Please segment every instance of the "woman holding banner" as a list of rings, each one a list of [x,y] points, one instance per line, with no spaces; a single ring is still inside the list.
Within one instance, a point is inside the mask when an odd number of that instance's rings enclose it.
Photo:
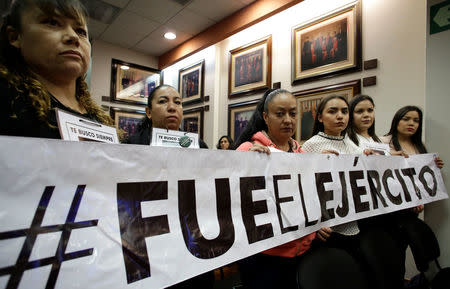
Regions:
[[[112,119],[103,112],[94,102],[91,98],[84,78],[89,66],[91,46],[89,41],[85,10],[78,0],[64,1],[17,0],[12,2],[9,12],[4,16],[0,39],[0,90],[2,94],[0,101],[0,134],[18,136],[42,137],[47,138],[61,138],[54,108],[59,108],[76,115],[101,122],[105,124],[113,124]]]
[[[301,153],[302,151],[298,143],[292,137],[295,131],[297,114],[296,101],[295,97],[288,91],[281,89],[275,90],[268,90],[260,100],[249,122],[235,144],[237,150],[246,151],[256,151],[269,154],[273,151],[296,153]],[[297,258],[308,250],[312,241],[315,237],[315,232],[301,238],[263,252],[240,261],[240,266],[241,278],[245,288],[297,288],[296,274]]]
[[[391,125],[390,131],[383,137],[380,138],[383,143],[389,144],[391,151],[401,151],[408,155],[427,153],[427,151],[422,141],[422,134],[423,112],[416,106],[405,106],[398,110],[394,116]],[[444,165],[444,161],[439,157],[435,158],[436,165],[441,169]]]
[[[177,90],[169,85],[160,85],[151,92],[148,98],[148,104],[146,108],[146,116],[139,125],[137,132],[128,139],[125,143],[148,145],[151,143],[152,131],[153,128],[157,128],[175,130],[179,130],[183,115],[182,104],[182,100]],[[200,148],[208,148],[206,144],[200,138],[199,143]]]
[[[396,223],[396,216],[404,214],[400,212],[396,212],[388,214],[380,215],[366,219],[358,220],[358,225],[360,229],[360,246],[365,253],[367,266],[369,267],[371,282],[377,288],[400,288],[403,286],[405,270],[405,253],[407,245],[404,240],[400,231],[402,226]],[[349,139],[357,146],[363,149],[382,142],[375,133],[375,120],[374,101],[369,95],[358,95],[351,100],[349,104],[349,122],[347,130]],[[390,154],[389,148],[380,148],[380,154]],[[423,210],[423,204],[412,209],[416,213]],[[402,152],[396,150],[395,155],[402,155]],[[389,260],[389,262],[382,262],[385,260]]]
[[[150,94],[148,98],[148,105],[146,108],[146,116],[139,125],[137,132],[126,141],[127,143],[134,144],[148,145],[151,143],[152,131],[153,128],[158,128],[174,130],[178,130],[183,116],[182,104],[182,100],[177,90],[175,90],[171,85],[159,85]],[[172,286],[168,287],[173,289],[192,288],[213,288],[214,282],[213,270]],[[200,148],[208,148],[206,144],[199,138],[199,144]]]

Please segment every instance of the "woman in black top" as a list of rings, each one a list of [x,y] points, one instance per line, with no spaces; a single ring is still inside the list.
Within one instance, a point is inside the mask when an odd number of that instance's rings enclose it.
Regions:
[[[61,1],[57,0],[46,1],[40,0],[17,0],[12,2],[9,12],[4,16],[0,36],[0,134],[6,135],[54,138],[60,138],[54,108],[60,108],[66,111],[107,124],[112,124],[112,119],[107,115],[95,104],[91,98],[84,78],[90,62],[90,56],[91,46],[88,38],[85,11],[78,0]]]
[[[177,90],[175,90],[171,85],[160,85],[151,92],[148,98],[148,104],[146,108],[146,116],[139,125],[136,133],[129,138],[126,142],[132,144],[138,144],[147,145],[151,144],[152,128],[158,128],[174,130],[178,130],[180,126],[183,115],[182,104],[182,100]],[[208,148],[206,144],[199,138],[199,144],[200,148]]]

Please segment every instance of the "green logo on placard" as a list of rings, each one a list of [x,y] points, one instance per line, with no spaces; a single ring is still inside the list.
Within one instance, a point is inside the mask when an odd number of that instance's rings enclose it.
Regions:
[[[448,0],[441,3],[434,5],[430,7],[430,34],[433,34],[441,32],[450,29],[450,0]]]

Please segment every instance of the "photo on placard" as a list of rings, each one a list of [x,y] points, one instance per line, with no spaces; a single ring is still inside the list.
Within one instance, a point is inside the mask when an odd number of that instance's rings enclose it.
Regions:
[[[361,24],[361,5],[359,0],[358,2],[337,12],[331,14],[309,23],[294,27],[292,30],[292,85],[308,82],[335,75],[357,71],[361,70],[362,65]]]
[[[230,51],[229,66],[229,98],[241,95],[250,94],[262,90],[270,88],[271,84],[271,54],[272,38],[271,35],[260,40],[250,43]]]
[[[242,132],[252,116],[259,100],[260,99],[255,99],[257,100],[253,100],[239,103],[229,104],[228,109],[228,134],[233,140],[237,140],[239,136]]]
[[[161,76],[161,71],[156,69],[151,68],[140,65],[130,63],[115,59],[112,59],[111,80],[111,102],[119,102],[137,105],[147,105],[148,97],[153,90],[162,83]]]
[[[297,130],[295,136],[296,140],[301,144],[307,140],[312,136],[314,121],[317,112],[317,108],[321,100],[327,96],[334,95],[344,96],[349,101],[357,94],[361,91],[361,80],[355,80],[347,82],[330,85],[311,89],[295,92],[292,93],[297,99],[297,109],[298,113],[297,122]]]
[[[182,121],[180,125],[180,129],[185,132],[188,132],[197,133],[202,140],[203,136],[203,123],[204,111],[203,107],[198,107],[200,108],[195,108],[183,111],[183,117]]]
[[[117,130],[121,130],[125,133],[123,136],[125,139],[133,135],[137,132],[139,124],[146,115],[144,110],[137,110],[129,109],[125,108],[111,107],[110,113],[112,118],[114,121],[114,125]]]
[[[204,71],[205,61],[203,60],[199,62],[179,70],[179,79],[178,88],[180,95],[182,98],[183,105],[187,105],[204,101],[203,100],[204,88]]]

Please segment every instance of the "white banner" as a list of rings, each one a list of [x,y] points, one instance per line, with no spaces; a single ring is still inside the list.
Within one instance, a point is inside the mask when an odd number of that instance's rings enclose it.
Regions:
[[[106,288],[161,288],[295,239],[315,231],[323,226],[331,226],[370,216],[412,207],[448,197],[440,171],[435,164],[431,154],[413,156],[407,159],[402,157],[273,153],[269,156],[261,153],[218,150],[194,150],[133,145],[117,145],[96,143],[7,137],[0,138],[0,288]]]

